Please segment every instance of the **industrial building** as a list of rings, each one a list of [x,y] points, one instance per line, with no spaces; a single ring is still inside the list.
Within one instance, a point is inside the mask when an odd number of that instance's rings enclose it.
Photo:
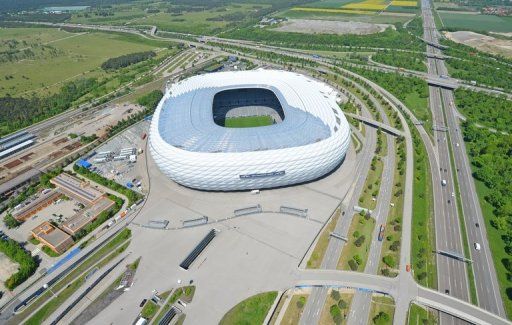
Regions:
[[[66,173],[62,173],[50,180],[50,182],[56,186],[58,190],[67,196],[71,197],[84,204],[85,205],[91,205],[96,203],[104,197],[104,192],[91,186],[90,187],[90,182],[79,179]]]
[[[149,142],[151,154],[162,172],[177,183],[196,189],[222,191],[257,189],[284,186],[314,180],[330,172],[343,161],[350,142],[350,130],[348,122],[337,104],[338,94],[333,88],[308,76],[285,71],[260,69],[250,71],[224,72],[195,76],[176,83],[170,87],[157,107],[152,120]],[[226,118],[248,117],[267,116],[274,122],[270,125],[251,127],[224,127]]]
[[[74,236],[87,225],[96,220],[100,213],[109,209],[115,204],[115,202],[106,197],[103,197],[94,204],[88,207],[82,211],[71,217],[61,225],[61,228],[69,234]]]
[[[11,214],[17,221],[22,222],[34,215],[39,211],[43,209],[54,202],[57,201],[62,194],[56,190],[52,190],[48,189],[40,194],[37,198],[30,202],[24,205],[14,208]]]
[[[74,244],[72,237],[63,231],[53,225],[47,221],[45,221],[31,231],[32,236],[39,241],[48,247],[57,254],[61,254]]]
[[[32,134],[25,131],[23,131],[1,138],[0,139],[0,159],[6,158],[34,144],[36,136]]]

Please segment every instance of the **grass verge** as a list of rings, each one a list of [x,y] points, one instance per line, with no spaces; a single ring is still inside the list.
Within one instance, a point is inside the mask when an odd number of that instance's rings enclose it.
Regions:
[[[308,294],[296,294],[292,296],[292,297],[281,323],[283,325],[294,325],[299,323],[301,317],[308,298]]]
[[[373,295],[371,305],[369,317],[369,322],[376,324],[392,324],[393,322],[394,312],[395,308],[394,301],[391,297],[385,296],[381,296]]]
[[[334,230],[339,219],[340,215],[340,209],[337,209],[334,214],[328,225],[325,227],[320,235],[315,247],[307,263],[307,268],[315,269],[320,267],[323,259],[324,255],[329,243],[330,235]]]
[[[339,291],[335,289],[330,289],[322,310],[319,324],[338,324],[343,325],[347,324],[347,318],[353,296],[353,293],[339,293]],[[333,293],[335,291],[338,293]]]
[[[409,309],[408,316],[408,325],[433,325],[438,324],[438,319],[435,313],[431,312],[426,309],[419,306],[415,304],[411,304]]]
[[[373,230],[375,226],[375,219],[357,213],[353,218],[348,234],[348,241],[346,245],[344,245],[340,258],[337,265],[337,269],[357,271],[360,270],[364,270],[367,260]]]
[[[244,300],[235,306],[224,315],[220,322],[221,325],[242,324],[262,324],[269,310],[277,297],[277,291],[272,291],[255,295]]]
[[[437,288],[437,272],[435,256],[431,252],[435,250],[435,242],[434,221],[431,203],[433,199],[432,194],[432,187],[430,175],[430,168],[425,147],[415,127],[409,124],[413,140],[414,152],[413,150],[414,164],[413,198],[412,233],[411,239],[412,243],[411,252],[411,260],[414,277],[417,282],[422,285],[431,288]]]

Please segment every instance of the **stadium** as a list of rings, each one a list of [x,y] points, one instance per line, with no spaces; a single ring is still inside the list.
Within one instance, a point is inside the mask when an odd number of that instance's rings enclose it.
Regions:
[[[337,104],[337,92],[326,84],[300,74],[285,71],[261,70],[222,72],[194,76],[174,84],[168,89],[157,107],[152,119],[149,136],[149,148],[155,163],[166,176],[184,186],[201,190],[222,191],[249,190],[279,187],[311,181],[326,175],[342,163],[350,142],[350,129],[347,121]]]

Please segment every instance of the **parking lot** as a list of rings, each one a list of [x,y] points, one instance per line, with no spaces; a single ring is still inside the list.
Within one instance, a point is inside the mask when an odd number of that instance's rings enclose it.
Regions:
[[[103,144],[94,150],[97,152],[86,160],[92,164],[91,170],[99,174],[108,179],[111,179],[122,185],[130,188],[141,193],[147,193],[148,187],[148,182],[144,178],[145,172],[143,163],[139,162],[139,158],[144,158],[145,142],[150,122],[148,121],[143,121],[129,128]],[[130,151],[126,149],[134,149],[133,153],[122,155],[124,153]],[[135,156],[135,161],[132,160],[130,156]],[[109,152],[109,155],[103,154]]]

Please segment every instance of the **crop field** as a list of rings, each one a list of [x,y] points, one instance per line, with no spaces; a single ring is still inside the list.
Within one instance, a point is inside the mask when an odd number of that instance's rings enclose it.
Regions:
[[[322,8],[312,8],[300,7],[296,7],[291,9],[293,11],[300,11],[307,12],[322,13],[335,14],[339,13],[346,14],[365,14],[372,15],[376,13],[369,11],[358,10],[346,9]]]
[[[418,5],[419,4],[415,1],[392,1],[391,4],[392,6],[405,7],[417,7]]]
[[[135,52],[148,51],[153,50],[158,51],[166,46],[166,42],[149,43],[118,34],[96,33],[72,33],[50,28],[15,28],[11,29],[3,29],[0,38],[3,47],[14,39],[19,41],[17,45],[12,45],[11,50],[15,49],[23,52],[26,48],[30,50],[32,54],[0,61],[0,96],[8,94],[12,96],[23,95],[33,91],[40,92],[51,92],[59,89],[61,83],[81,77],[93,77],[104,76],[108,74],[100,68],[101,64],[109,58]]]
[[[233,4],[202,10],[182,10],[178,6],[174,6],[163,3],[158,3],[153,13],[149,13],[145,11],[147,4],[135,2],[132,5],[128,4],[115,5],[111,16],[98,16],[94,13],[85,14],[81,13],[73,15],[71,21],[76,23],[91,24],[104,24],[138,26],[157,26],[159,30],[177,32],[188,33],[200,35],[206,34],[207,35],[215,34],[236,25],[243,25],[250,21],[252,15],[257,15],[259,9],[267,8],[270,5],[264,4],[258,4],[256,0],[255,3]]]
[[[462,30],[483,31],[506,32],[512,32],[512,17],[502,17],[487,15],[444,12],[438,12],[444,27],[449,28],[454,28]]]
[[[392,24],[399,23],[403,23],[410,19],[417,11],[417,1],[367,0],[325,0],[310,3],[300,6],[285,10],[277,15],[291,19],[311,19],[324,20],[353,21],[379,24],[384,23]]]
[[[362,10],[377,11],[384,10],[389,4],[389,2],[385,0],[365,0],[361,2],[354,2],[344,5],[343,8],[350,9]]]

